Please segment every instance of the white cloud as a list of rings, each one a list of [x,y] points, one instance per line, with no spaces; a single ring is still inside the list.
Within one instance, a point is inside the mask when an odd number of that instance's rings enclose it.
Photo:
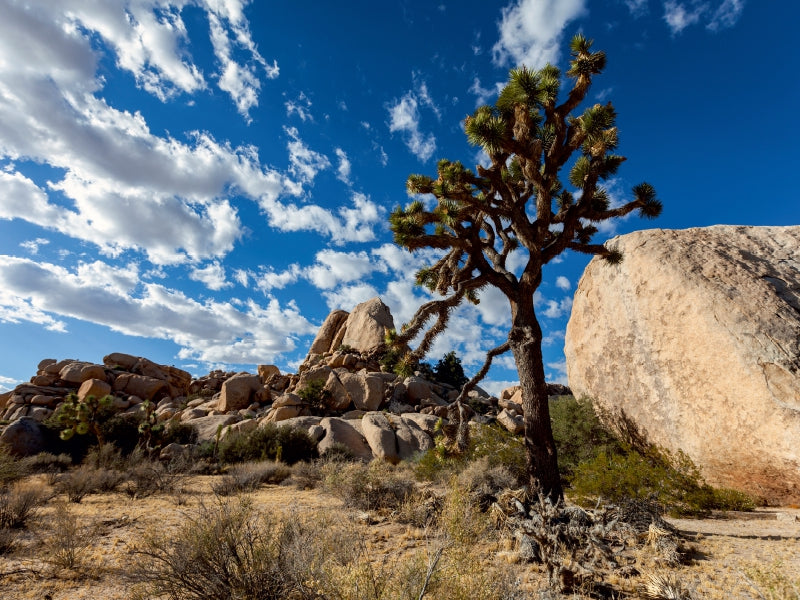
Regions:
[[[474,76],[473,82],[469,89],[472,94],[476,96],[476,107],[479,106],[492,103],[492,102],[503,88],[504,84],[503,82],[499,82],[495,83],[494,87],[486,88],[483,87],[479,78]]]
[[[664,19],[669,27],[673,35],[679,34],[688,26],[698,23],[702,15],[708,8],[708,4],[700,4],[694,3],[689,9],[685,4],[677,2],[674,0],[667,0],[664,4]]]
[[[508,388],[519,385],[519,380],[501,380],[485,379],[480,382],[479,386],[495,397],[499,398],[502,391]]]
[[[245,288],[249,287],[250,278],[254,278],[254,274],[250,271],[245,269],[235,269],[232,276],[235,281]]]
[[[500,38],[493,48],[493,61],[499,66],[515,66],[524,64],[531,68],[540,68],[549,62],[557,63],[561,46],[561,39],[565,28],[572,21],[586,14],[586,0],[517,0],[502,9],[502,17],[499,26]]]
[[[340,148],[336,148],[335,153],[339,162],[337,169],[337,178],[347,185],[351,185],[351,163],[345,151]]]
[[[198,267],[192,268],[189,275],[190,279],[203,283],[209,290],[217,291],[234,285],[226,279],[225,268],[217,261],[215,261],[202,268]]]
[[[310,112],[310,108],[312,104],[310,100],[305,93],[301,92],[296,100],[286,100],[285,105],[287,112],[287,116],[291,116],[295,114],[300,118],[302,122],[311,121],[313,122],[313,118]]]
[[[557,276],[555,284],[559,289],[566,291],[571,288],[571,284],[568,278],[564,276]]]
[[[0,393],[8,391],[12,389],[17,385],[22,382],[17,380],[13,378],[0,375]]]
[[[363,283],[344,286],[336,290],[321,293],[326,300],[327,307],[331,310],[340,309],[350,311],[358,304],[378,296],[378,292],[373,286]]]
[[[299,133],[297,129],[293,127],[287,127],[285,130],[290,139],[288,146],[290,164],[289,171],[302,182],[307,184],[312,183],[318,172],[330,168],[331,164],[328,158],[322,154],[311,150],[299,137]]]
[[[738,21],[744,9],[745,0],[723,0],[715,10],[709,2],[700,0],[689,0],[682,2],[675,0],[665,0],[664,5],[664,19],[674,36],[679,34],[686,28],[690,26],[700,24],[702,20],[707,20],[706,26],[708,30],[716,32],[722,29],[733,27]]]
[[[543,316],[552,319],[560,318],[562,316],[569,313],[572,307],[573,300],[572,297],[564,297],[559,301],[549,300],[545,301],[547,307],[542,312]]]
[[[626,5],[633,16],[637,18],[647,13],[649,8],[648,3],[649,0],[624,0]]]
[[[714,13],[710,21],[706,27],[710,30],[715,31],[726,28],[733,27],[739,19],[744,9],[745,0],[724,0]]]
[[[263,268],[259,274],[254,277],[256,288],[266,293],[273,289],[282,289],[298,280],[301,273],[300,267],[296,264],[291,264],[288,269],[282,272],[277,272],[271,268]]]
[[[358,252],[342,252],[326,249],[317,253],[315,257],[315,264],[303,270],[303,276],[317,288],[328,290],[332,289],[343,282],[350,282],[361,279],[375,271],[379,266],[374,264],[370,259],[369,255],[364,251]]]
[[[417,74],[414,74],[415,89],[408,91],[398,100],[388,106],[388,110],[390,119],[389,128],[392,133],[398,132],[402,135],[407,147],[420,161],[424,162],[430,159],[436,149],[436,139],[432,133],[424,134],[420,128],[420,106],[429,107],[438,117],[440,113],[430,96],[425,82],[420,79]]]
[[[549,383],[558,383],[564,385],[568,385],[566,361],[562,359],[561,361],[549,362],[544,366],[551,371],[546,372],[546,378]]]
[[[250,123],[249,111],[258,104],[258,95],[261,85],[257,72],[257,65],[261,66],[267,78],[273,79],[279,76],[279,69],[275,61],[272,66],[268,65],[256,48],[249,31],[247,22],[242,12],[243,5],[236,0],[229,0],[225,2],[208,2],[207,14],[209,21],[210,35],[215,55],[220,64],[220,69],[217,75],[219,88],[230,95],[240,113]],[[251,64],[242,64],[233,59],[233,43],[249,52],[252,60]]]
[[[10,256],[2,256],[0,260],[0,321],[31,321],[43,324],[49,328],[64,331],[66,326],[51,315],[94,322],[128,335],[175,341],[181,348],[178,357],[210,363],[255,364],[273,360],[280,355],[296,348],[297,336],[315,333],[316,328],[302,316],[293,301],[283,306],[273,297],[264,306],[249,299],[243,301],[241,309],[228,302],[198,301],[187,296],[182,292],[154,283],[143,283],[133,292],[128,288],[129,267],[122,269],[117,278],[118,284],[108,275],[116,269],[109,265],[93,264],[90,269],[94,273],[106,273],[105,281],[98,283],[80,271]]]
[[[107,255],[114,256],[128,250],[143,252],[156,265],[215,259],[226,255],[243,234],[237,210],[226,196],[237,194],[258,202],[272,216],[293,212],[294,206],[285,207],[278,199],[285,193],[302,193],[301,184],[260,164],[256,147],[219,142],[206,132],[191,132],[186,140],[152,134],[143,114],[118,110],[96,95],[102,91],[103,79],[96,74],[102,52],[84,31],[94,31],[115,50],[122,69],[133,70],[159,88],[194,90],[189,60],[183,46],[184,34],[176,30],[169,45],[166,38],[143,54],[137,52],[136,34],[123,29],[142,25],[142,18],[128,23],[121,7],[113,3],[90,3],[65,0],[55,11],[33,11],[15,3],[5,8],[0,24],[0,140],[0,157],[23,162],[0,172],[0,191],[5,199],[0,208],[0,219],[18,218],[98,246]],[[212,9],[229,23],[238,47],[251,48],[240,14],[240,1],[214,2]],[[355,227],[340,220],[329,226],[306,225],[304,229],[337,235],[337,240],[369,237],[371,224]],[[40,188],[26,175],[24,160],[46,165],[55,169],[49,189]],[[326,163],[315,153],[290,157],[290,167],[305,178]],[[152,26],[161,33],[171,26],[181,29],[180,15],[165,2],[163,21]],[[311,206],[303,208],[328,217],[330,211]],[[269,223],[278,229],[285,220],[280,215]],[[166,59],[169,47],[176,53],[174,62]],[[135,3],[141,10],[152,5],[142,0]],[[305,149],[298,139],[297,151]]]
[[[40,247],[46,245],[50,243],[49,239],[43,238],[37,238],[33,240],[27,240],[20,243],[19,246],[25,249],[32,254],[37,254]]]

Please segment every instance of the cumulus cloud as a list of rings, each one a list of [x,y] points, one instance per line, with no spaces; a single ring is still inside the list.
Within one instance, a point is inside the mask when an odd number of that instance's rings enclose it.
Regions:
[[[50,243],[49,239],[43,238],[38,238],[31,240],[27,240],[20,243],[19,246],[23,248],[32,254],[37,254],[40,247],[46,245]]]
[[[5,200],[0,207],[0,218],[24,220],[98,246],[109,257],[128,251],[142,252],[156,265],[219,259],[229,252],[242,235],[241,221],[231,196],[240,195],[260,203],[276,229],[290,221],[293,230],[306,229],[345,240],[369,238],[371,224],[353,226],[344,214],[323,227],[312,222],[298,228],[291,203],[285,211],[281,196],[301,193],[304,181],[327,163],[323,156],[310,152],[298,138],[289,162],[289,176],[261,165],[256,147],[219,142],[206,132],[191,132],[182,138],[154,134],[142,114],[112,107],[102,96],[104,82],[97,70],[105,47],[99,47],[86,32],[94,32],[114,54],[120,68],[132,72],[142,86],[166,99],[175,93],[192,93],[204,89],[200,73],[192,65],[178,3],[160,3],[157,12],[147,0],[131,2],[130,22],[122,2],[90,3],[67,0],[48,11],[36,11],[19,3],[4,3],[0,29],[0,152],[0,156],[16,162],[0,174],[0,189]],[[239,1],[231,0],[202,5],[217,15],[232,43],[262,69],[266,69],[250,38]],[[35,184],[27,170],[28,161],[53,168],[52,180],[47,187]],[[306,205],[305,209],[327,217],[331,211]],[[242,94],[240,108],[254,105]]]
[[[8,391],[14,388],[17,384],[21,382],[13,378],[0,375],[0,393]]]
[[[571,284],[568,278],[564,276],[557,276],[555,284],[559,289],[566,291],[571,288]]]
[[[279,202],[268,196],[262,198],[259,203],[262,209],[268,216],[271,225],[283,231],[314,231],[330,236],[335,245],[347,242],[367,242],[375,239],[374,225],[383,221],[385,210],[363,193],[352,193],[350,206],[342,206],[335,212],[316,205],[306,205],[286,204]]]
[[[192,268],[189,274],[190,279],[203,283],[210,290],[216,291],[233,286],[231,282],[227,281],[225,269],[218,261],[214,261],[204,267],[196,267]]]
[[[549,62],[556,63],[561,49],[563,32],[569,23],[586,14],[586,0],[517,0],[504,8],[499,26],[500,38],[493,48],[493,61],[499,66],[510,66],[525,65],[531,68],[540,68]]]
[[[275,360],[279,356],[296,348],[297,336],[315,333],[315,327],[303,316],[293,301],[283,306],[273,297],[264,306],[248,298],[238,307],[230,302],[198,301],[177,290],[153,283],[140,283],[133,291],[131,266],[121,269],[95,262],[82,271],[11,256],[1,256],[0,261],[0,320],[13,322],[32,321],[60,331],[66,331],[65,323],[53,317],[74,318],[104,325],[115,331],[129,335],[171,340],[181,346],[178,357],[207,363],[252,364]]]
[[[550,300],[545,301],[546,308],[542,311],[542,315],[550,319],[554,319],[559,318],[571,311],[573,301],[572,297],[563,297],[560,301]]]
[[[330,168],[331,164],[329,159],[324,155],[312,150],[300,139],[298,130],[293,127],[286,127],[285,130],[289,138],[288,146],[290,165],[289,169],[290,173],[306,184],[312,183],[318,173],[323,170]]]
[[[401,133],[407,147],[420,161],[425,162],[430,159],[436,149],[436,139],[432,133],[422,133],[420,125],[420,107],[427,107],[439,118],[440,111],[432,99],[425,83],[418,75],[414,74],[414,89],[408,91],[399,99],[388,105],[390,133]]]
[[[315,264],[303,270],[303,276],[311,282],[315,287],[326,290],[331,289],[344,282],[350,282],[360,279],[373,272],[378,268],[371,260],[367,252],[342,252],[326,249],[317,253],[315,257]]]

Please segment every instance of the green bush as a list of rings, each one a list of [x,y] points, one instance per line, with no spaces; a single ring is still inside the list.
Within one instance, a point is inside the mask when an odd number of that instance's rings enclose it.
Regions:
[[[578,465],[571,481],[571,488],[577,502],[585,504],[594,504],[597,498],[609,502],[619,502],[627,498],[656,500],[667,512],[679,515],[701,515],[713,510],[748,510],[755,506],[754,500],[745,494],[729,490],[715,490],[704,481],[698,469],[684,453],[671,454],[664,450],[652,447],[644,453],[631,449],[624,452],[612,454],[600,452],[593,458]]]
[[[456,388],[461,388],[468,380],[464,373],[460,358],[456,355],[455,351],[450,351],[439,360],[434,368],[434,373],[437,381],[449,384]]]
[[[308,382],[304,388],[297,391],[297,395],[306,403],[311,406],[313,410],[324,412],[327,408],[328,402],[331,397],[331,392],[325,389],[325,381],[321,379],[316,379]]]
[[[590,400],[578,400],[571,396],[563,396],[549,400],[549,406],[553,436],[557,447],[559,468],[564,483],[568,484],[579,464],[593,459],[602,452],[608,454],[623,454],[622,446],[615,436],[603,426],[595,413]]]
[[[227,463],[270,460],[282,461],[290,465],[302,460],[310,460],[317,457],[317,443],[304,430],[267,423],[250,432],[230,435],[220,442],[218,452],[220,460]]]

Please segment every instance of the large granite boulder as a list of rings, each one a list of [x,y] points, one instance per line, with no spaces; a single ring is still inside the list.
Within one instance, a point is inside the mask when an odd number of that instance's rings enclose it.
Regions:
[[[342,344],[363,353],[373,352],[384,347],[386,334],[389,330],[394,329],[394,321],[388,306],[377,297],[356,306],[347,318]]]
[[[217,410],[225,412],[238,410],[249,407],[256,395],[262,389],[262,384],[260,376],[242,372],[231,377],[222,384],[221,391],[217,406]]]
[[[687,453],[710,483],[746,490],[773,503],[800,503],[800,272],[800,227],[751,227],[719,226],[678,231],[662,230],[642,231],[614,238],[606,244],[623,252],[624,260],[615,266],[596,257],[588,266],[578,286],[566,335],[565,349],[570,387],[577,397],[591,397],[602,412],[617,418],[624,416],[655,444]]]
[[[343,310],[334,310],[327,316],[310,347],[309,354],[321,354],[336,350],[341,343],[344,335],[344,327],[350,313]]]
[[[8,451],[13,455],[22,457],[35,455],[45,450],[45,442],[44,435],[38,423],[34,418],[28,417],[22,417],[9,424],[0,435],[0,445],[5,446]]]

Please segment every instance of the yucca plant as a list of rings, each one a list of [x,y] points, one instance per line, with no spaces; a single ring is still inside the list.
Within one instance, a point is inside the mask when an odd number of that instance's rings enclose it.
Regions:
[[[579,34],[572,39],[570,67],[565,76],[573,81],[571,90],[561,92],[562,72],[551,64],[537,70],[523,66],[510,70],[509,79],[494,105],[480,107],[463,123],[468,141],[486,151],[491,165],[470,170],[458,161],[440,160],[434,177],[418,174],[408,176],[407,189],[410,195],[432,195],[436,201],[430,208],[418,199],[391,212],[390,225],[396,243],[409,250],[432,249],[440,251],[438,261],[418,272],[417,283],[442,296],[421,306],[407,326],[391,337],[397,349],[422,335],[420,344],[401,364],[415,364],[427,354],[436,336],[445,330],[453,310],[465,300],[477,303],[479,290],[490,285],[499,289],[508,299],[512,322],[506,342],[489,352],[482,369],[464,386],[456,404],[464,402],[469,391],[485,376],[495,356],[512,351],[519,373],[525,421],[525,440],[530,486],[556,501],[563,495],[548,411],[548,397],[542,355],[542,334],[534,304],[534,294],[542,281],[542,268],[567,250],[600,256],[617,263],[621,257],[613,248],[592,242],[598,223],[637,211],[644,218],[658,217],[662,207],[653,187],[645,182],[634,187],[631,201],[613,208],[602,182],[614,175],[625,158],[615,153],[619,140],[613,104],[595,104],[575,113],[587,96],[593,77],[603,72],[606,54],[592,50],[592,41]],[[514,251],[523,254],[523,268],[514,270],[509,259]],[[566,188],[559,173],[570,165],[567,177],[571,189]],[[468,429],[463,422],[458,433],[463,440]]]

